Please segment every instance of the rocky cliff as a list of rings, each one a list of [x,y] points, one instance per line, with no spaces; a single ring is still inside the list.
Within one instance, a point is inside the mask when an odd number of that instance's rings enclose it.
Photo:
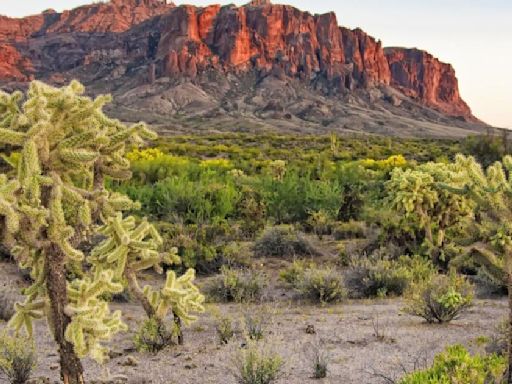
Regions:
[[[157,113],[170,115],[189,110],[183,105],[205,107],[207,115],[244,110],[251,113],[273,110],[281,113],[287,109],[283,100],[274,100],[269,107],[257,97],[278,97],[273,88],[285,86],[294,90],[289,97],[303,99],[296,94],[299,87],[306,87],[302,91],[343,103],[363,104],[368,108],[378,105],[385,109],[404,109],[406,113],[426,108],[421,114],[435,120],[455,117],[461,121],[475,121],[467,104],[461,99],[454,69],[421,50],[396,48],[383,49],[382,43],[359,29],[352,30],[339,26],[335,13],[314,15],[286,5],[276,5],[264,0],[254,1],[242,7],[213,5],[208,7],[177,6],[158,0],[112,0],[106,3],[98,3],[59,13],[50,10],[38,15],[20,19],[0,17],[0,84],[5,88],[17,88],[30,79],[37,78],[59,84],[76,76],[96,91],[114,92],[122,101],[124,107],[134,108],[137,100],[142,107]],[[302,111],[292,111],[283,115],[313,120],[319,116],[324,120],[335,121],[334,117],[343,107],[326,109],[312,100]]]
[[[387,48],[385,51],[391,73],[391,85],[402,91],[406,95],[419,100],[428,105],[438,109],[450,115],[459,116],[471,116],[471,111],[469,107],[462,99],[459,92],[458,82],[453,67],[449,64],[443,63],[427,52],[416,49],[392,48]]]

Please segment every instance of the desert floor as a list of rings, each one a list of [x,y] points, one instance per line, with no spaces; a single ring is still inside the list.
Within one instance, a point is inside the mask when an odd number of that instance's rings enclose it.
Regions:
[[[306,383],[366,383],[371,384],[392,383],[406,372],[430,365],[433,355],[449,344],[462,343],[475,351],[479,349],[479,336],[491,336],[495,331],[496,326],[506,314],[507,304],[504,298],[477,299],[472,307],[457,320],[445,325],[428,324],[420,319],[401,313],[402,301],[398,299],[347,301],[337,305],[317,306],[295,300],[279,288],[273,287],[265,302],[257,305],[243,304],[208,304],[206,313],[200,315],[199,321],[185,329],[185,345],[171,347],[156,355],[136,353],[133,347],[133,335],[144,315],[140,307],[133,303],[113,304],[113,309],[121,309],[131,332],[117,336],[111,346],[113,358],[103,367],[87,359],[84,365],[88,382],[108,383],[120,375],[127,377],[129,383],[138,384],[147,383],[164,384],[237,383],[232,374],[234,354],[245,344],[240,333],[227,345],[220,344],[216,330],[217,319],[221,316],[229,316],[240,329],[247,314],[265,315],[265,336],[262,342],[270,349],[277,351],[285,361],[282,377],[278,380],[277,384]],[[36,342],[38,353],[38,365],[33,377],[49,378],[44,382],[53,383],[59,381],[58,360],[55,346],[45,324],[41,323],[36,326]],[[311,378],[312,372],[311,349],[320,344],[330,358],[328,378],[320,380]],[[22,283],[11,264],[0,263],[0,289]],[[315,333],[306,333],[306,328],[314,327]],[[110,375],[110,381],[106,379],[106,368]],[[1,330],[6,323],[0,323]]]

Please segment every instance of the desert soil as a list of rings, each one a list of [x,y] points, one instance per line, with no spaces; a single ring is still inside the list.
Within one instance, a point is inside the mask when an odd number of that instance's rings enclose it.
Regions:
[[[145,315],[137,304],[114,304],[112,309],[122,309],[130,329],[128,333],[118,336],[112,344],[113,358],[105,365],[111,376],[122,375],[127,377],[129,383],[178,384],[237,383],[231,372],[234,352],[245,343],[239,334],[229,345],[220,345],[215,327],[218,316],[231,316],[238,325],[246,313],[260,314],[264,313],[267,320],[265,342],[282,356],[286,363],[282,375],[276,384],[317,383],[344,383],[373,384],[390,383],[416,367],[424,367],[431,363],[433,356],[447,345],[460,343],[478,351],[477,337],[493,335],[497,325],[506,313],[507,304],[504,298],[476,299],[474,306],[459,319],[445,325],[427,324],[421,319],[401,313],[402,301],[398,299],[347,301],[338,305],[318,306],[299,302],[276,291],[271,301],[261,305],[209,304],[207,312],[201,315],[199,321],[185,329],[185,345],[172,347],[156,355],[136,353],[133,349],[133,333]],[[45,324],[41,323],[36,326],[36,342],[38,353],[38,366],[33,376],[49,378],[49,383],[59,382],[58,359],[55,346]],[[309,350],[316,345],[323,345],[330,358],[328,378],[321,380],[312,379],[312,364]],[[0,262],[0,290],[20,282],[12,265]],[[87,359],[84,365],[88,382],[100,379],[105,375],[106,369]],[[305,329],[312,325],[316,333],[307,333]],[[0,323],[0,329],[5,328],[5,323]]]

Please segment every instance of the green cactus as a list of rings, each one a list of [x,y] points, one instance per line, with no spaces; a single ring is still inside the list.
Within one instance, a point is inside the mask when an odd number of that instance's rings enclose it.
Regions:
[[[471,218],[474,211],[474,202],[466,196],[456,193],[444,187],[447,182],[456,187],[463,187],[466,180],[461,174],[458,164],[426,163],[411,169],[394,168],[391,174],[391,178],[386,187],[390,197],[390,204],[397,212],[402,214],[425,232],[425,245],[435,262],[445,262],[444,249],[446,245],[446,233],[448,229],[460,223],[465,218]]]
[[[474,243],[466,247],[467,252],[460,257],[454,262],[461,262],[465,259],[470,258],[476,261],[481,267],[487,276],[498,283],[508,288],[509,302],[509,323],[512,327],[512,173],[512,156],[505,156],[501,162],[496,162],[484,170],[481,165],[476,162],[474,158],[458,154],[453,165],[458,172],[454,179],[464,182],[442,184],[441,187],[448,191],[471,199],[476,205],[477,219],[473,224],[477,233]],[[512,382],[512,332],[508,340],[508,364],[507,383]]]
[[[80,359],[87,355],[101,362],[107,355],[104,344],[116,333],[126,329],[119,311],[111,312],[105,297],[123,291],[125,281],[139,293],[138,297],[149,314],[156,314],[162,322],[169,311],[186,322],[195,320],[192,313],[202,311],[202,296],[193,284],[193,270],[178,278],[171,271],[162,290],[139,289],[136,272],[151,268],[161,271],[161,264],[176,261],[173,254],[162,255],[158,251],[162,241],[156,229],[144,219],[140,220],[122,213],[141,207],[125,196],[107,191],[104,186],[105,178],[124,179],[131,177],[130,164],[125,157],[125,149],[156,136],[141,123],[129,127],[104,115],[101,109],[111,98],[103,95],[94,99],[83,96],[84,87],[74,80],[66,87],[54,88],[39,82],[32,82],[25,98],[20,92],[9,94],[0,92],[0,146],[7,144],[18,154],[7,162],[17,168],[7,174],[0,174],[0,244],[8,249],[20,266],[29,270],[34,283],[24,290],[25,302],[16,304],[16,312],[8,324],[17,331],[24,329],[31,335],[34,321],[45,317],[59,347],[62,380],[68,384],[83,383],[83,370]],[[89,252],[80,251],[80,244],[99,232],[106,239]]]

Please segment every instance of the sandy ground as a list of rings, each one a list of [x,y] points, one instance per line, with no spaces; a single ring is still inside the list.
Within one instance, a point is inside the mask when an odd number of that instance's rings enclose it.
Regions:
[[[398,299],[380,300],[349,301],[333,306],[316,306],[291,300],[285,295],[273,302],[259,305],[209,304],[207,313],[203,314],[198,322],[185,330],[185,346],[172,347],[156,355],[134,353],[132,341],[133,331],[116,337],[112,345],[113,351],[120,355],[114,358],[106,365],[113,376],[120,374],[127,376],[132,384],[152,383],[159,384],[237,383],[231,373],[233,356],[244,342],[239,334],[229,345],[220,345],[216,331],[216,318],[220,315],[232,317],[238,325],[244,313],[265,314],[266,321],[264,342],[281,355],[286,363],[277,384],[308,383],[361,383],[376,384],[393,382],[385,378],[396,379],[416,366],[424,366],[430,363],[433,356],[448,344],[460,343],[477,350],[475,339],[479,336],[491,335],[499,321],[505,316],[507,302],[501,298],[475,301],[475,305],[459,319],[447,325],[430,325],[417,318],[401,313],[402,302]],[[36,328],[36,339],[39,361],[33,377],[48,377],[51,383],[58,382],[58,358],[55,352],[55,346],[44,323],[39,323]],[[320,380],[312,379],[312,361],[306,357],[312,345],[322,345],[330,359],[328,378]],[[112,307],[122,309],[132,331],[145,316],[136,304],[116,304]],[[88,360],[84,364],[88,381],[100,379],[105,369]],[[316,333],[310,334],[306,332],[307,325],[313,325]],[[0,263],[0,271],[9,267]],[[381,337],[375,335],[376,326]],[[0,322],[0,329],[6,326]],[[136,366],[126,366],[134,362]]]

